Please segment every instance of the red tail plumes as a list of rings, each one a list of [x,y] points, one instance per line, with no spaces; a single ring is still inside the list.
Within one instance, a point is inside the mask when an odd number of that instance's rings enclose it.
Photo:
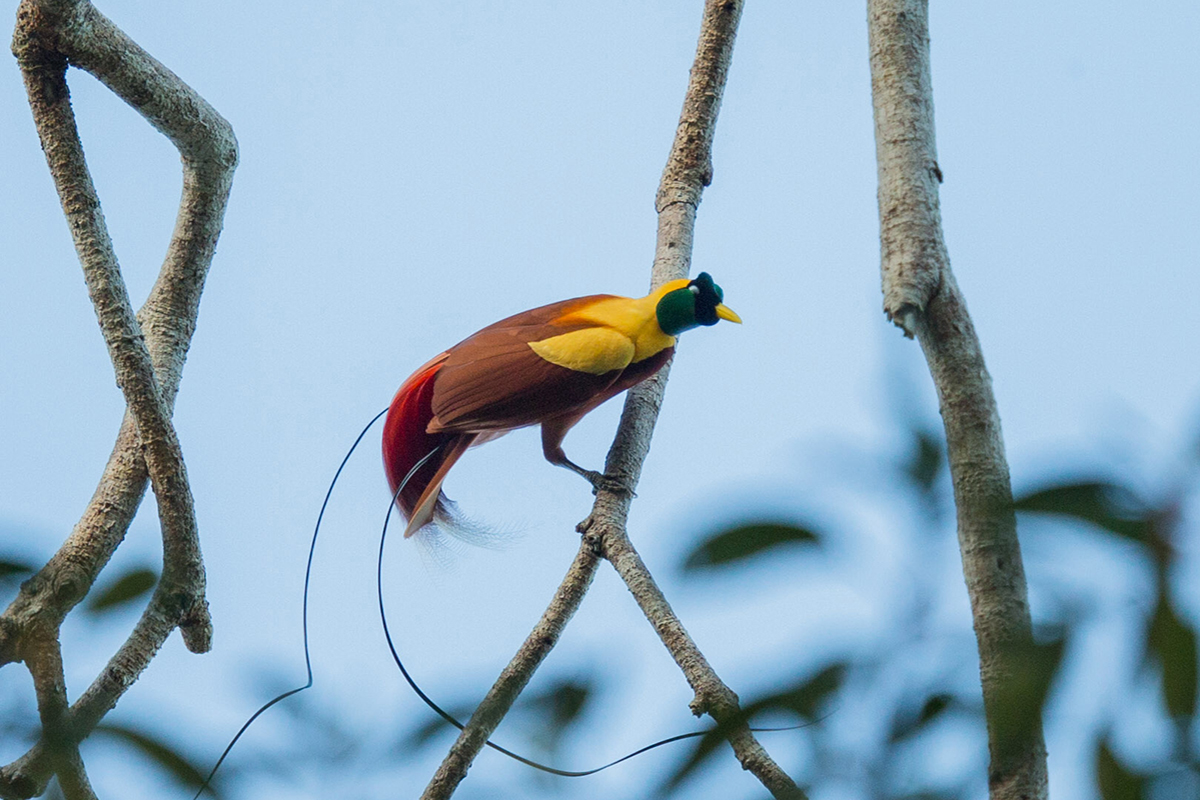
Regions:
[[[458,436],[443,433],[431,434],[425,430],[433,417],[432,404],[434,380],[445,359],[444,353],[419,369],[400,387],[390,406],[383,433],[383,458],[390,489],[394,494],[401,483],[417,463],[431,452],[439,451],[414,473],[397,497],[397,504],[410,521],[420,500],[441,466],[449,449],[446,445]],[[443,498],[439,496],[435,510],[444,510]]]

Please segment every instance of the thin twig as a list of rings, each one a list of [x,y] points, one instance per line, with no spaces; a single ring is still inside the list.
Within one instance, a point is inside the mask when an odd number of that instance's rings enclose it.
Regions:
[[[0,665],[26,657],[27,631],[57,628],[67,613],[82,599],[122,539],[143,496],[148,476],[153,474],[164,538],[164,570],[158,587],[132,635],[69,712],[65,726],[74,742],[84,738],[144,669],[170,633],[178,625],[190,650],[203,653],[211,643],[211,628],[203,596],[204,576],[186,476],[170,420],[185,355],[195,328],[199,299],[219,234],[237,157],[236,141],[227,122],[180,79],[142,50],[88,3],[77,0],[23,0],[12,47],[24,74],[34,116],[85,270],[101,324],[130,407],[100,483],[84,515],[58,553],[25,586],[0,619]],[[92,73],[144,116],[179,148],[183,162],[183,196],[173,236],[160,275],[136,320],[131,312],[74,127],[64,75],[67,61]],[[49,748],[41,741],[22,758],[0,770],[0,797],[27,797],[41,792],[52,770]]]
[[[540,620],[479,705],[421,796],[421,800],[442,800],[451,796],[464,777],[472,762],[530,680],[537,668],[557,643],[564,628],[576,611],[592,581],[600,560],[589,543],[584,541],[560,587]]]
[[[596,525],[603,547],[603,555],[612,563],[683,673],[695,694],[690,706],[695,714],[709,714],[718,724],[719,728],[729,740],[742,767],[750,772],[777,798],[804,798],[804,794],[770,756],[750,731],[748,720],[740,708],[737,696],[717,675],[675,614],[630,541],[624,525],[614,527],[599,521]]]
[[[952,272],[942,232],[938,190],[943,175],[937,162],[930,67],[927,0],[869,0],[870,58],[878,167],[884,309],[890,319],[920,342],[937,389],[945,429],[957,511],[959,541],[979,649],[982,690],[988,724],[991,761],[989,781],[991,800],[1036,800],[1047,797],[1046,755],[1040,720],[1015,740],[1000,731],[1002,687],[1018,668],[1010,656],[1031,641],[1031,621],[998,410],[977,335]]]

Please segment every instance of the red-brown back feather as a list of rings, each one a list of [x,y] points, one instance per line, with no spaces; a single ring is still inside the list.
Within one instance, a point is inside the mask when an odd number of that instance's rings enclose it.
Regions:
[[[393,493],[416,464],[433,450],[438,452],[413,475],[396,500],[410,522],[408,536],[431,519],[452,522],[447,500],[440,490],[441,478],[468,446],[489,440],[509,430],[541,423],[556,449],[568,429],[599,404],[654,374],[671,358],[672,347],[625,368],[598,375],[575,371],[546,361],[531,349],[528,343],[587,327],[594,323],[562,317],[610,295],[595,295],[564,301],[522,312],[482,329],[418,369],[398,391],[390,407],[384,430],[383,448],[386,471]],[[434,492],[438,494],[432,509],[426,501],[430,501]]]
[[[546,361],[529,347],[529,343],[587,327],[593,324],[576,319],[569,322],[563,320],[570,312],[610,296],[594,295],[560,302],[522,312],[488,326],[448,350],[444,368],[438,376],[432,406],[435,415],[432,430],[461,432],[476,431],[510,430],[534,424],[585,405],[611,386],[620,375],[619,371],[596,375],[574,371]]]

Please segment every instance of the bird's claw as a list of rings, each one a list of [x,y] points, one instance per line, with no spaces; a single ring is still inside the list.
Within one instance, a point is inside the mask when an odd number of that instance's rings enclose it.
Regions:
[[[594,470],[582,470],[578,473],[587,480],[591,485],[593,489],[593,494],[597,493],[604,483],[607,477],[602,473]]]
[[[626,485],[624,481],[606,474],[602,474],[593,472],[594,479],[590,478],[593,488],[593,495],[598,494],[602,490],[613,494],[622,495],[627,495],[633,498],[637,497],[636,493]]]
[[[585,469],[564,457],[555,462],[579,475],[589,482],[592,487],[594,496],[602,490],[614,494],[626,494],[634,498],[638,497],[636,493],[626,486],[622,480],[594,470]]]

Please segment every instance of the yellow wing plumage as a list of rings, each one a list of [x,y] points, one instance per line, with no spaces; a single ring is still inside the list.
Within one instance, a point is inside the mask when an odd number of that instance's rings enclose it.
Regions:
[[[623,370],[633,361],[636,350],[634,342],[625,334],[608,327],[588,327],[536,341],[529,342],[529,347],[541,358],[551,363],[578,372],[599,375],[616,370]]]

